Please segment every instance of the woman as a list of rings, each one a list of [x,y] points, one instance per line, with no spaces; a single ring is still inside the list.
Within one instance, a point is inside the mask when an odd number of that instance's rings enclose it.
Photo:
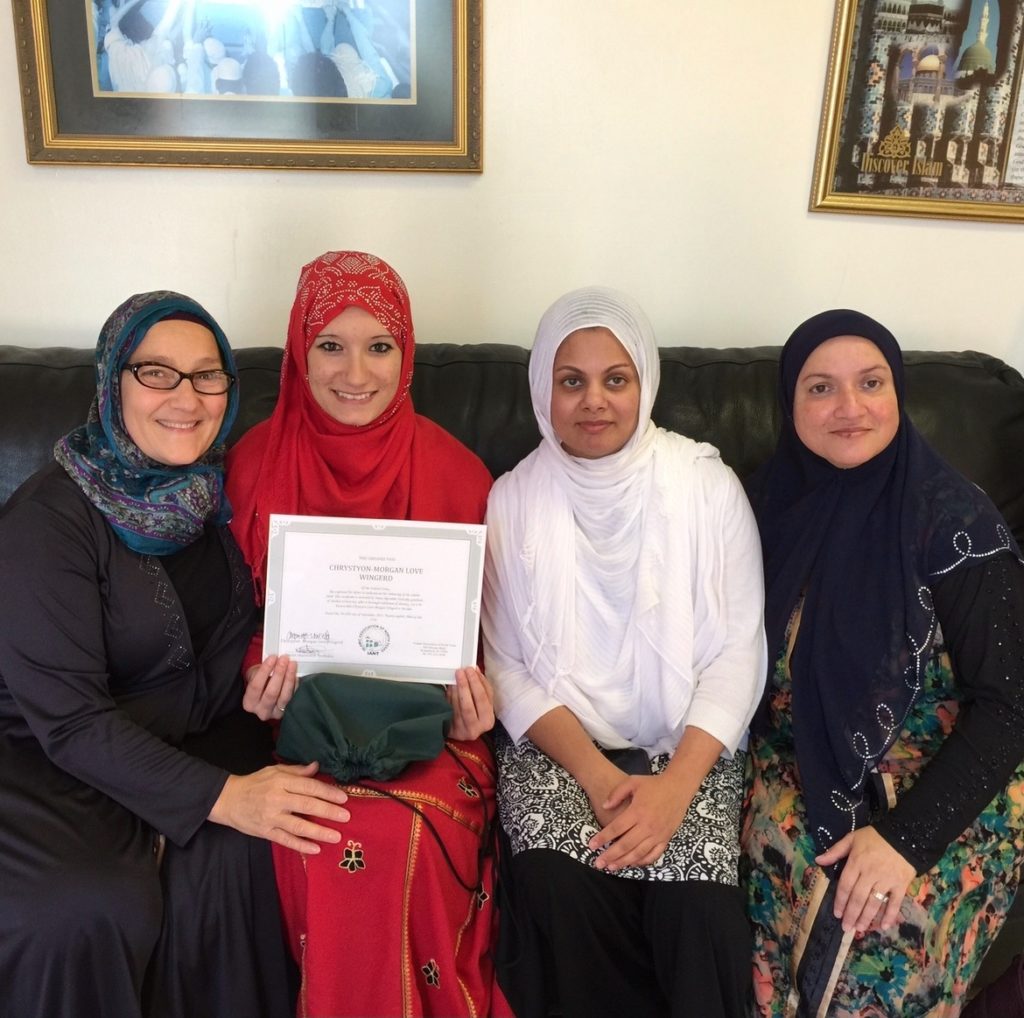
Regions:
[[[763,681],[762,588],[756,529],[740,485],[712,447],[657,428],[650,419],[661,369],[651,325],[635,302],[614,290],[591,288],[568,293],[549,308],[540,322],[529,365],[532,402],[543,440],[538,449],[495,485],[489,501],[484,603],[485,660],[505,733],[498,742],[500,816],[512,849],[512,919],[502,930],[503,985],[517,1016],[542,1015],[556,1002],[564,1015],[742,1015],[750,985],[749,936],[737,881],[738,829],[744,766],[741,745]],[[516,930],[516,944],[505,943],[506,927]]]
[[[410,765],[390,783],[363,782],[348,788],[352,817],[338,827],[344,844],[315,858],[275,852],[275,864],[290,943],[304,973],[300,1014],[313,1016],[418,1014],[448,1016],[488,1013],[491,1001],[492,860],[487,855],[494,792],[492,755],[478,737],[494,724],[489,688],[478,670],[461,669],[452,700],[454,720],[446,751],[433,761]],[[229,456],[229,492],[237,513],[232,524],[261,591],[265,582],[270,513],[480,523],[491,478],[479,459],[436,424],[414,413],[410,395],[414,358],[414,337],[408,294],[398,274],[378,257],[358,252],[330,252],[303,267],[290,319],[278,401],[272,417],[246,434]]]
[[[777,450],[752,483],[752,500],[761,530],[766,572],[766,627],[774,666],[752,738],[753,783],[742,841],[749,864],[749,910],[755,924],[755,986],[761,1015],[955,1016],[1012,900],[1024,849],[1021,827],[1024,804],[1024,657],[1019,650],[1024,616],[1024,567],[1003,519],[983,493],[953,470],[925,442],[905,414],[902,358],[896,340],[882,325],[855,311],[835,310],[812,317],[794,332],[782,352],[779,378],[784,420]]]
[[[312,779],[312,769],[273,766],[261,721],[294,685],[294,665],[270,658],[256,669],[244,699],[239,667],[255,623],[250,579],[226,524],[231,511],[222,494],[222,444],[238,408],[233,361],[224,335],[202,306],[176,293],[160,292],[132,296],[107,319],[97,346],[97,391],[88,421],[56,444],[55,461],[15,492],[0,518],[0,854],[0,975],[5,1013],[25,1018],[238,1015],[273,1018],[289,1014],[290,1003],[268,845],[262,838],[278,837],[309,853],[338,834],[298,815],[341,819],[344,797]]]

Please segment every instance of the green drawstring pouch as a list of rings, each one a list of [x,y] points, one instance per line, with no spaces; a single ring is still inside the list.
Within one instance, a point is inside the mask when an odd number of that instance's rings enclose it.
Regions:
[[[341,674],[319,673],[302,678],[281,720],[276,751],[283,759],[305,764],[316,761],[322,770],[344,784],[364,777],[379,781],[391,779],[412,761],[435,759],[442,751],[453,713],[442,689],[434,685]]]

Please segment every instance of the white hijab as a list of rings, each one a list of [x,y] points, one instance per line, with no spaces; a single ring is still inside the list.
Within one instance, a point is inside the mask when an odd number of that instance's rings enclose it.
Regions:
[[[659,752],[673,748],[681,736],[697,673],[722,649],[727,630],[717,601],[720,575],[714,550],[720,542],[706,510],[705,472],[696,468],[701,459],[719,459],[716,449],[655,427],[650,417],[660,378],[659,353],[651,325],[635,300],[612,289],[592,287],[574,291],[557,300],[541,318],[531,355],[529,374],[533,406],[543,439],[539,447],[493,488],[488,513],[488,590],[502,602],[500,613],[484,607],[484,638],[508,647],[511,634],[496,631],[501,617],[514,627],[525,673],[551,698],[572,710],[592,737],[609,748],[630,744]],[[562,449],[550,419],[554,355],[565,338],[577,329],[608,327],[632,358],[640,380],[639,421],[635,432],[620,451],[596,460],[573,457]],[[500,711],[504,692],[501,675],[495,676]]]

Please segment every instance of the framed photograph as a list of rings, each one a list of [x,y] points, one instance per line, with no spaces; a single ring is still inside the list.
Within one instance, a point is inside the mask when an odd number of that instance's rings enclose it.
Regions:
[[[207,166],[282,169],[371,169],[481,172],[482,168],[482,0],[12,0],[28,162],[38,164]]]
[[[457,668],[476,664],[486,527],[479,525],[283,515],[270,516],[263,654],[287,654],[298,663],[299,676],[328,672],[452,685]]]
[[[831,51],[810,203],[810,210],[999,221],[1024,221],[1024,104],[1021,100],[1024,23],[1024,0],[837,0]]]

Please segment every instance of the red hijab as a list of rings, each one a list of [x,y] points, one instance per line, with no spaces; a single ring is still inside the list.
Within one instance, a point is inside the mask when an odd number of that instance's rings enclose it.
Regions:
[[[290,317],[277,404],[271,418],[252,428],[228,454],[228,494],[235,511],[231,526],[262,593],[265,576],[269,517],[270,513],[481,523],[491,479],[480,459],[430,420],[415,414],[410,397],[415,345],[408,291],[398,274],[382,259],[358,251],[327,252],[303,268]],[[402,353],[401,376],[395,396],[378,418],[363,426],[341,424],[319,406],[307,382],[307,353],[323,327],[351,305],[372,314],[396,340]]]

